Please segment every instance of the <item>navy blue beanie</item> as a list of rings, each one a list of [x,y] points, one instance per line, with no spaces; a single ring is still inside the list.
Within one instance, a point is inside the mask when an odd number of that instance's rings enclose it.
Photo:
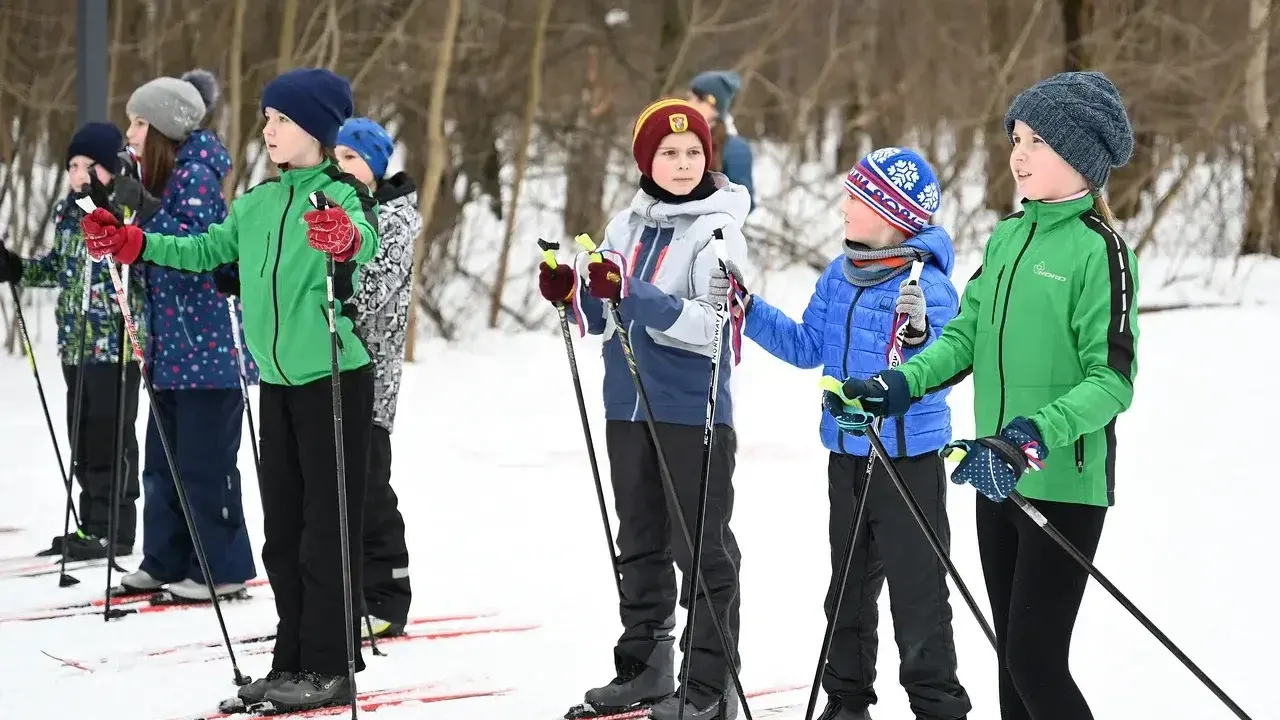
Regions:
[[[1062,72],[1039,82],[1018,94],[1005,115],[1005,129],[1011,140],[1015,121],[1021,120],[1031,128],[1061,157],[1099,190],[1106,186],[1111,169],[1128,163],[1134,150],[1134,134],[1117,88],[1102,72]]]
[[[706,71],[695,76],[691,82],[690,88],[695,94],[704,99],[708,99],[721,115],[730,115],[733,101],[741,86],[741,77],[736,71]]]
[[[350,83],[344,78],[324,68],[299,68],[280,74],[263,89],[260,108],[263,112],[270,107],[285,115],[320,142],[323,147],[330,148],[336,146],[339,127],[353,114],[354,104]]]
[[[114,124],[103,122],[90,122],[80,127],[75,133],[68,144],[65,164],[69,165],[72,158],[76,156],[86,156],[114,175],[118,170],[119,162],[118,155],[124,144],[124,135]]]

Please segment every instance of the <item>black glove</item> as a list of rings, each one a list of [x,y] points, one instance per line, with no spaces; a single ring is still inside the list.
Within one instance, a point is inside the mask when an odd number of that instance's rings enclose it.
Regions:
[[[896,370],[888,370],[868,379],[850,378],[844,381],[841,391],[846,399],[859,401],[865,411],[879,417],[903,415],[909,410],[912,400],[907,382],[902,373]]]
[[[4,244],[4,240],[0,238],[0,283],[16,283],[20,282],[23,270],[23,261],[19,256],[9,250]]]
[[[237,266],[233,265],[229,265],[216,269],[213,273],[213,277],[215,286],[218,292],[224,295],[231,296],[239,296],[240,292],[240,285]]]
[[[137,178],[127,175],[117,175],[113,181],[113,197],[116,204],[133,212],[136,217],[132,224],[142,225],[149,220],[161,206],[160,201],[150,194]]]

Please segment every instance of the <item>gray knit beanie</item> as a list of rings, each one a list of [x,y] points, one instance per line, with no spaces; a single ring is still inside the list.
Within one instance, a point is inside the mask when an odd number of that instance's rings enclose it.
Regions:
[[[215,76],[206,70],[191,70],[179,78],[165,77],[156,78],[136,89],[125,106],[129,115],[141,117],[165,137],[176,142],[182,142],[198,127],[210,108],[215,104],[218,96],[218,84]]]
[[[1134,148],[1133,131],[1117,88],[1104,74],[1094,71],[1060,73],[1037,83],[1017,96],[1005,115],[1005,129],[1011,140],[1015,120],[1021,120],[1033,129],[1060,156],[1099,190],[1107,184],[1111,168],[1128,164]]]

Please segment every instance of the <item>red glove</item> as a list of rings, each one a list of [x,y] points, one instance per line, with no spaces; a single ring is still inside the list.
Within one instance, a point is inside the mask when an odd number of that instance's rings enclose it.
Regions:
[[[576,274],[571,266],[559,265],[553,269],[544,262],[539,265],[539,289],[542,296],[549,302],[558,303],[570,301],[577,283]]]
[[[591,295],[600,299],[618,302],[623,294],[623,276],[619,266],[609,259],[605,258],[600,261],[589,263],[588,268],[588,274],[589,278],[588,289]]]
[[[133,264],[142,254],[145,243],[145,235],[141,229],[133,225],[121,225],[112,213],[102,208],[97,208],[81,220],[81,228],[84,235],[87,250],[92,259],[99,260],[106,256],[112,256],[115,261],[128,265]]]
[[[303,215],[308,227],[307,235],[309,244],[314,248],[324,253],[331,254],[336,262],[347,262],[359,251],[360,237],[345,210],[339,206],[322,210],[311,210]]]

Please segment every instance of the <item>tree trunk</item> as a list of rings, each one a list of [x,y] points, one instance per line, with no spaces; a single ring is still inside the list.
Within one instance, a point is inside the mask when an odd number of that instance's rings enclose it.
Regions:
[[[233,13],[228,66],[229,82],[229,95],[227,120],[229,124],[228,138],[229,142],[227,146],[234,153],[245,144],[242,136],[243,72],[243,46],[244,24],[247,0],[235,0]],[[223,181],[224,197],[233,198],[239,173],[229,171]]]
[[[1244,92],[1244,102],[1247,120],[1253,139],[1249,177],[1249,201],[1241,253],[1277,254],[1277,245],[1273,238],[1273,208],[1276,190],[1276,145],[1267,104],[1267,69],[1271,0],[1250,0],[1249,17],[1250,35],[1257,39],[1248,63]]]
[[[566,182],[565,204],[562,216],[566,234],[573,235],[586,232],[597,235],[602,231],[605,219],[603,201],[614,115],[611,88],[601,78],[599,48],[592,46],[587,48],[585,84],[574,128],[567,139]]]
[[[1008,168],[1009,158],[1009,140],[1004,130],[1002,116],[986,124],[983,134],[985,149],[985,168],[986,182],[984,200],[986,208],[1002,216],[1012,211],[1014,204],[1014,185]],[[996,67],[1011,54],[1015,40],[1010,24],[1010,13],[1009,0],[987,0],[987,17],[990,43],[988,54],[993,60]]]
[[[515,228],[519,199],[525,172],[531,135],[541,98],[542,82],[542,69],[546,35],[553,4],[552,0],[541,0],[531,55],[528,94],[520,136],[516,146],[515,173],[512,185],[510,205],[506,213],[503,243],[500,252],[492,291],[488,324],[490,329],[496,329],[502,305],[503,291],[505,287],[507,267]]]
[[[462,10],[462,0],[449,0],[441,39],[439,44],[428,109],[426,148],[427,152],[427,165],[424,180],[424,187],[419,200],[424,226],[429,225],[441,183],[447,157],[446,140],[443,127],[445,98],[454,54],[454,47]],[[417,308],[424,290],[418,281],[426,255],[429,235],[424,232],[415,240],[411,282],[414,299],[408,320],[406,358],[408,362],[414,362]]]
[[[1094,0],[1062,0],[1061,5],[1064,40],[1064,71],[1075,72],[1089,70],[1093,63],[1086,44],[1094,24]]]

